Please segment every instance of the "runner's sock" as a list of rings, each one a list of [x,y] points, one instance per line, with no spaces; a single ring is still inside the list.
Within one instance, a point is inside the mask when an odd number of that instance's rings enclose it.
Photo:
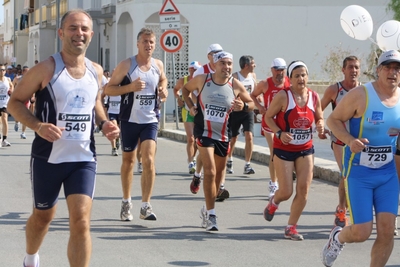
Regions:
[[[40,266],[38,265],[39,261],[39,257],[38,252],[37,253],[30,255],[32,254],[26,254],[24,261],[24,265],[27,266]]]

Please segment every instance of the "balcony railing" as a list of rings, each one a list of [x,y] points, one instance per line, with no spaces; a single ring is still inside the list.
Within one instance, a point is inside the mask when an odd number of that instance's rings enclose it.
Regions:
[[[57,15],[56,10],[56,1],[54,1],[50,4],[44,5],[40,7],[33,10],[29,14],[29,18],[28,20],[29,26],[33,26],[42,23],[40,22],[45,23],[40,26],[47,27],[51,25],[51,26],[55,26],[56,24],[56,19]],[[67,12],[68,8],[68,0],[61,0],[60,3],[60,18]]]
[[[102,8],[104,6],[114,5],[115,7],[117,0],[101,0],[101,4]]]

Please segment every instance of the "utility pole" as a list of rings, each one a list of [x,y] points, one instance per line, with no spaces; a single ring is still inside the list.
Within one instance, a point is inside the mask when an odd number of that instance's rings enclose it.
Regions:
[[[60,27],[60,0],[56,0],[56,46],[57,52],[60,52],[61,49],[60,44],[60,40],[58,36],[58,30]]]

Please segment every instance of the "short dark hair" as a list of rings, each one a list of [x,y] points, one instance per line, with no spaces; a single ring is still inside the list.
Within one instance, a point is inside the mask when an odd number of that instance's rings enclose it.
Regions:
[[[82,9],[72,9],[68,11],[62,16],[62,18],[60,24],[60,28],[64,28],[63,27],[65,23],[66,18],[70,15],[76,13],[82,13],[86,15],[92,22],[93,20],[90,14],[89,13]],[[93,25],[92,26],[93,28]]]
[[[359,59],[355,56],[350,56],[346,57],[343,61],[343,68],[345,68],[347,64],[348,61],[359,61]]]
[[[149,28],[142,28],[139,32],[137,36],[137,40],[139,40],[141,35],[154,35],[155,37],[155,34],[153,30]]]
[[[247,64],[250,64],[253,59],[254,61],[254,58],[252,56],[248,55],[245,55],[241,56],[239,60],[239,64],[241,69],[245,68],[246,63]]]

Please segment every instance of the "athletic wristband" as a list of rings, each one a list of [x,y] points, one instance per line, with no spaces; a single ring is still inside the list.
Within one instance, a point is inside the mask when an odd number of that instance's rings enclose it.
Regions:
[[[279,132],[278,130],[275,134],[276,136],[280,141],[280,139],[282,132],[280,129]]]

